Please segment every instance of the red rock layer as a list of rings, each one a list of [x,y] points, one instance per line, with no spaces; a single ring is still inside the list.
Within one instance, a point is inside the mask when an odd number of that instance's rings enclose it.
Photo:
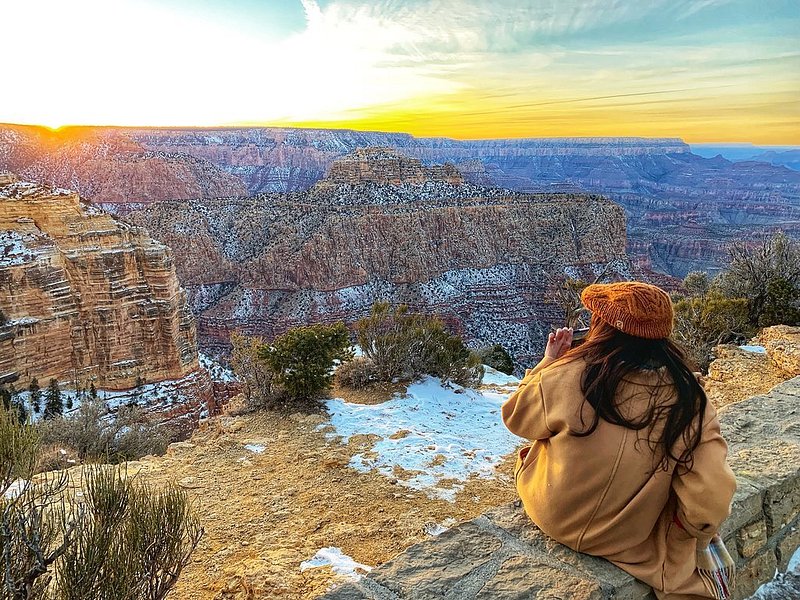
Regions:
[[[179,379],[199,369],[194,320],[176,276],[172,255],[166,246],[150,238],[145,231],[114,218],[99,209],[82,204],[77,193],[15,181],[16,177],[6,174],[0,177],[0,309],[4,317],[0,326],[0,380],[13,381],[18,388],[27,386],[33,376],[45,383],[50,377],[87,387],[90,380],[101,388],[122,389],[134,386],[140,377],[148,382]]]

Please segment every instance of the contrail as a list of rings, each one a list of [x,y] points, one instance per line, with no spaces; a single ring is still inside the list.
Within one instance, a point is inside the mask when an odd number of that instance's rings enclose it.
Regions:
[[[527,103],[510,106],[507,108],[522,108],[526,107],[573,103],[588,101],[640,96],[654,95],[713,89],[717,89],[721,87],[732,87],[730,86],[716,86],[713,88],[688,88],[668,90],[620,94],[600,96],[563,100],[558,100],[535,103]]]

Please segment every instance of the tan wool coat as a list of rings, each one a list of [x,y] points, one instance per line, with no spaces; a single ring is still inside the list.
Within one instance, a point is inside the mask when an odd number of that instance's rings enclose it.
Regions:
[[[695,570],[695,555],[698,545],[703,549],[728,515],[736,485],[734,475],[726,462],[727,450],[714,409],[709,402],[702,428],[701,442],[694,452],[691,471],[677,469],[671,460],[667,470],[659,467],[660,449],[647,438],[658,440],[663,422],[649,434],[647,429],[636,431],[601,420],[595,432],[583,438],[569,433],[583,431],[593,422],[594,410],[584,399],[580,384],[585,363],[582,359],[555,362],[547,358],[534,369],[528,371],[516,392],[502,405],[502,419],[511,432],[534,442],[520,451],[515,470],[516,485],[527,514],[547,535],[579,552],[604,557],[654,588],[658,597],[673,600],[711,597]],[[674,401],[674,389],[668,382],[665,370],[642,370],[626,379],[617,392],[617,406],[627,419],[642,415],[652,402],[667,403]],[[675,515],[684,527],[675,524]]]

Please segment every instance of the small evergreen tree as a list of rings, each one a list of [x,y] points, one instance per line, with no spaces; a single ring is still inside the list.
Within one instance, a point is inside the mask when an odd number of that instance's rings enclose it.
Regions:
[[[31,381],[29,385],[30,401],[32,410],[37,414],[39,414],[41,410],[41,391],[38,380],[35,376]]]
[[[264,346],[258,353],[274,374],[277,383],[282,386],[293,400],[305,400],[313,398],[332,384],[334,360],[347,360],[351,358],[349,334],[344,324],[340,322],[333,325],[316,325],[294,328],[275,339],[271,346]]]
[[[96,400],[98,397],[97,390],[94,384],[95,383],[91,381],[89,391],[89,395],[92,400]]]
[[[14,385],[12,383],[8,391],[10,398],[10,411],[17,419],[19,423],[23,424],[27,422],[28,412],[24,403]]]
[[[145,379],[141,375],[137,375],[135,384],[130,401],[126,404],[130,407],[138,405],[142,399],[144,384],[145,386]]]
[[[478,353],[482,363],[491,367],[507,375],[511,375],[514,370],[514,366],[513,359],[500,343],[480,349]]]
[[[2,384],[0,384],[0,401],[3,407],[6,411],[10,411],[11,407],[11,394],[9,390]]]
[[[49,382],[47,390],[45,394],[45,403],[44,416],[46,419],[54,417],[58,415],[62,415],[64,411],[64,407],[61,392],[57,381],[53,378]]]

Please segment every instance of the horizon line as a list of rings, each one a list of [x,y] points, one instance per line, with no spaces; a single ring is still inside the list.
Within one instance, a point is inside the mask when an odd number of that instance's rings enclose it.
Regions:
[[[567,140],[590,139],[632,139],[655,140],[674,140],[689,145],[708,145],[731,146],[750,145],[758,147],[785,148],[800,148],[800,144],[759,144],[748,140],[734,141],[718,141],[714,140],[688,141],[680,136],[613,135],[529,136],[483,137],[460,137],[441,135],[420,136],[406,131],[393,131],[378,129],[363,129],[345,126],[337,127],[316,127],[304,125],[271,124],[267,123],[261,124],[246,123],[241,124],[195,125],[127,125],[105,124],[67,124],[54,127],[37,123],[16,123],[0,121],[0,127],[27,127],[43,129],[55,133],[77,129],[123,129],[132,130],[136,129],[157,130],[223,130],[272,129],[288,129],[318,131],[345,131],[361,133],[371,133],[397,135],[405,135],[418,139],[445,139],[464,142],[475,141],[518,140]]]

